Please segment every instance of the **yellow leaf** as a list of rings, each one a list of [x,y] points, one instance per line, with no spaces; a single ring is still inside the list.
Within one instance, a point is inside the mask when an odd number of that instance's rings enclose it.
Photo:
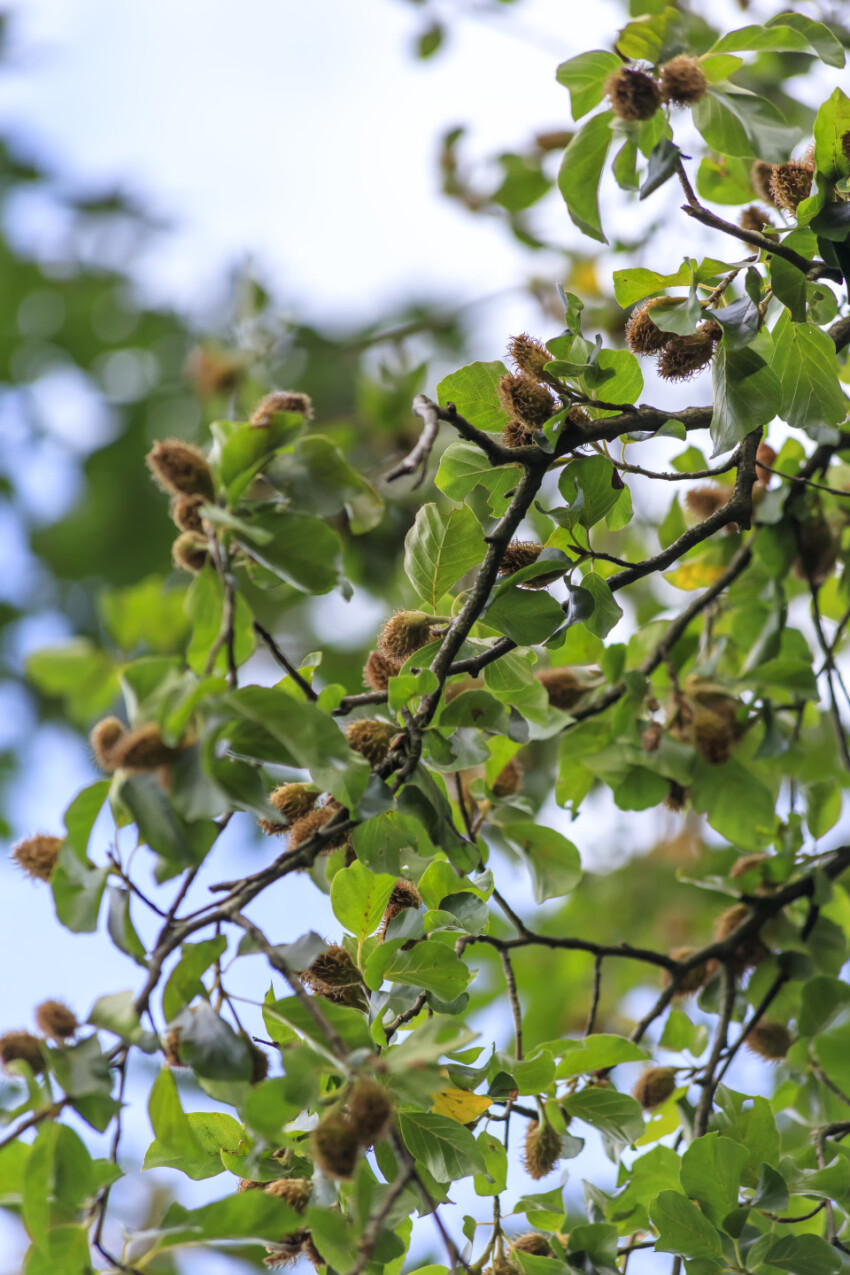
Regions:
[[[432,1108],[434,1112],[463,1124],[470,1122],[487,1111],[491,1103],[491,1099],[457,1088],[446,1088],[435,1092]]]
[[[684,564],[671,572],[665,573],[665,579],[676,587],[683,590],[693,590],[709,586],[719,578],[725,570],[725,566],[704,562],[694,562]]]

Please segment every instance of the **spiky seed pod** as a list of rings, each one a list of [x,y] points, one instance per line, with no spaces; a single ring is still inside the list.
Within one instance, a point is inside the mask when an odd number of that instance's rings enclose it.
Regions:
[[[209,559],[209,549],[207,541],[204,537],[193,532],[184,532],[174,540],[172,547],[172,557],[173,563],[176,568],[195,575],[201,572]]]
[[[749,1031],[744,1039],[744,1044],[748,1050],[770,1061],[777,1061],[785,1057],[792,1044],[792,1037],[787,1027],[783,1023],[767,1020],[761,1020]]]
[[[269,803],[289,821],[297,820],[313,809],[320,795],[320,790],[307,784],[297,783],[288,783],[276,787],[269,795]]]
[[[49,881],[57,862],[62,842],[61,838],[45,834],[38,834],[32,837],[21,840],[13,848],[11,857],[28,876],[35,880]]]
[[[567,712],[574,707],[587,692],[587,688],[583,685],[571,668],[562,666],[538,671],[534,676],[542,684],[547,693],[550,705]]]
[[[308,969],[301,974],[301,982],[316,994],[335,1003],[346,1005],[360,1009],[367,1007],[367,997],[360,973],[346,950],[338,945],[332,945],[317,958]]]
[[[775,206],[771,188],[771,180],[773,172],[773,165],[763,160],[756,160],[752,166],[750,174],[751,183],[757,196],[765,202]]]
[[[646,1069],[638,1079],[632,1090],[632,1095],[639,1103],[644,1110],[651,1110],[665,1102],[676,1089],[676,1073],[674,1068],[668,1067],[651,1067]]]
[[[403,911],[407,909],[418,909],[422,902],[420,893],[413,883],[403,878],[398,878],[391,892],[378,932],[381,939],[385,936],[387,928],[392,920]]]
[[[689,797],[689,790],[675,781],[671,780],[669,786],[669,791],[663,802],[664,807],[674,813],[679,813],[686,807]]]
[[[708,81],[697,59],[684,55],[679,55],[661,67],[661,90],[664,100],[678,106],[685,106],[694,104],[703,98],[708,88]]]
[[[111,773],[117,768],[113,758],[114,749],[125,733],[126,727],[116,716],[110,716],[97,723],[91,732],[89,738],[96,762],[100,769],[106,773]]]
[[[282,1236],[278,1244],[265,1246],[269,1255],[264,1260],[264,1265],[270,1269],[280,1269],[293,1264],[303,1255],[317,1268],[325,1264],[314,1244],[311,1233],[306,1228]]]
[[[646,752],[654,752],[659,748],[664,732],[662,725],[657,722],[650,722],[645,728],[642,733],[640,742],[642,750]]]
[[[708,973],[706,963],[701,963],[687,972],[677,986],[675,996],[685,996],[699,989],[705,981]],[[682,962],[693,956],[695,949],[687,946],[673,949],[670,953],[671,958],[677,961]],[[671,979],[669,972],[664,970],[663,982],[665,986],[669,986]]]
[[[714,765],[722,764],[730,758],[735,737],[735,732],[729,720],[707,708],[700,708],[695,713],[690,724],[690,732],[693,745],[705,760]]]
[[[546,1237],[538,1232],[529,1232],[519,1236],[511,1241],[511,1251],[523,1252],[542,1257],[552,1257],[552,1249]]]
[[[311,1197],[313,1187],[310,1179],[296,1177],[292,1178],[280,1178],[265,1184],[256,1184],[262,1186],[265,1193],[283,1200],[299,1214],[303,1212]]]
[[[630,350],[637,355],[651,355],[660,352],[670,339],[672,334],[661,330],[652,319],[651,312],[661,299],[656,298],[636,307],[630,315],[625,327],[625,338]]]
[[[246,357],[207,345],[198,345],[190,352],[184,369],[199,399],[205,400],[220,394],[232,392],[238,385],[244,374],[246,367]]]
[[[745,230],[761,233],[766,233],[776,229],[769,216],[756,205],[751,205],[743,210],[739,218],[739,226]]]
[[[171,519],[181,531],[203,536],[204,531],[203,522],[199,512],[200,508],[207,503],[203,495],[183,495],[173,499],[170,510]]]
[[[591,419],[589,412],[579,404],[575,404],[569,408],[566,417],[567,421],[576,425],[589,423]]]
[[[723,328],[721,324],[714,319],[710,318],[701,323],[699,330],[711,339],[715,343],[720,341],[723,336]]]
[[[314,833],[325,826],[341,807],[337,802],[329,801],[325,805],[315,808],[291,824],[287,834],[289,850],[294,850],[305,843]],[[343,846],[347,842],[348,832],[340,831],[326,839],[322,847],[323,853]]]
[[[498,572],[500,576],[509,576],[534,563],[542,551],[543,545],[529,541],[513,540],[506,546]]]
[[[792,161],[788,163],[774,166],[770,180],[770,190],[773,204],[791,213],[795,213],[799,204],[811,194],[813,178],[813,169],[809,164]]]
[[[155,480],[162,489],[172,495],[200,495],[212,499],[215,494],[211,470],[204,454],[200,449],[176,439],[156,442],[147,457],[147,464]]]
[[[764,863],[770,861],[770,856],[766,854],[749,854],[741,857],[735,862],[729,872],[730,878],[737,879],[758,868]]]
[[[548,1175],[560,1159],[562,1146],[560,1136],[551,1124],[544,1119],[542,1125],[539,1120],[530,1120],[527,1127],[523,1155],[523,1164],[526,1171],[534,1180],[539,1180]]]
[[[335,1178],[346,1179],[352,1177],[357,1161],[360,1144],[356,1133],[348,1121],[338,1114],[331,1113],[322,1120],[313,1132],[311,1139],[312,1154],[316,1162],[323,1172]]]
[[[685,504],[689,511],[702,522],[727,504],[731,494],[731,489],[715,484],[704,484],[698,487],[690,489],[685,496]]]
[[[508,352],[514,363],[518,372],[524,373],[538,381],[545,380],[545,365],[552,361],[553,357],[544,344],[525,332],[519,336],[510,338]]]
[[[605,89],[615,116],[627,121],[641,121],[650,119],[661,105],[662,101],[661,91],[656,81],[643,71],[628,67],[624,67],[609,75],[605,83]]]
[[[257,428],[267,428],[273,421],[275,414],[280,413],[296,413],[301,415],[308,421],[313,418],[313,410],[312,401],[308,395],[298,392],[277,391],[266,395],[256,406],[250,418],[251,425]]]
[[[392,741],[398,733],[398,728],[392,724],[378,719],[361,719],[351,723],[346,732],[347,742],[354,751],[365,757],[372,767],[379,765],[387,756]]]
[[[708,329],[706,324],[702,324],[694,333],[686,335],[673,334],[665,345],[658,358],[657,367],[658,374],[664,379],[673,380],[686,380],[710,364],[715,348],[716,338],[712,329]]]
[[[513,420],[502,430],[502,441],[506,447],[513,448],[532,445],[534,441],[534,431],[518,420]]]
[[[396,665],[374,649],[369,654],[363,672],[364,683],[376,691],[387,691],[390,678],[396,673]]]
[[[124,769],[142,771],[147,771],[171,764],[177,757],[181,750],[170,746],[164,742],[158,724],[151,722],[132,730],[125,732],[112,748],[110,756],[114,769]]]
[[[516,794],[521,790],[524,776],[524,768],[515,756],[504,766],[497,776],[492,786],[492,793],[498,798],[502,798]]]
[[[822,513],[817,511],[799,527],[800,541],[800,551],[792,569],[799,578],[808,579],[816,586],[822,586],[832,573],[838,556],[839,540],[833,533],[828,521]]]
[[[735,930],[753,915],[750,909],[744,904],[735,904],[720,914],[715,922],[714,929],[715,940],[722,941],[729,937]],[[742,970],[757,965],[769,955],[768,949],[758,934],[745,938],[737,947],[734,954],[736,962]]]
[[[35,1020],[38,1027],[44,1036],[56,1040],[63,1040],[74,1035],[79,1025],[75,1015],[72,1010],[63,1003],[55,1000],[46,1000],[37,1006],[35,1012]]]
[[[253,1085],[257,1084],[266,1079],[269,1069],[268,1055],[252,1040],[246,1038],[246,1043],[248,1047],[252,1063],[252,1070],[249,1083]]]
[[[517,419],[531,430],[540,429],[557,410],[557,406],[549,390],[532,376],[522,372],[517,374],[506,374],[501,377],[499,383],[499,397],[503,408],[511,417]]]
[[[430,641],[434,622],[433,617],[421,611],[399,611],[387,620],[378,636],[378,651],[396,671],[418,650]]]
[[[348,1121],[361,1145],[367,1147],[380,1140],[386,1135],[392,1117],[393,1107],[389,1096],[385,1088],[373,1080],[360,1080],[354,1087],[348,1101]]]
[[[264,1190],[268,1184],[243,1178],[239,1180],[236,1193],[238,1194],[253,1190]]]
[[[35,1075],[45,1071],[45,1064],[42,1054],[38,1037],[26,1031],[17,1031],[13,1030],[0,1035],[0,1061],[6,1070],[11,1063],[18,1061],[25,1061]]]

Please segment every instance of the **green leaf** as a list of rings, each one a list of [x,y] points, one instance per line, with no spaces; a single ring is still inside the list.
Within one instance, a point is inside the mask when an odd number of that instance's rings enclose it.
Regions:
[[[665,1190],[660,1193],[650,1211],[650,1217],[659,1234],[656,1247],[659,1251],[677,1254],[689,1259],[723,1259],[723,1250],[717,1230],[696,1206],[681,1193],[671,1190]]]
[[[650,154],[647,172],[640,189],[639,199],[643,200],[652,194],[658,189],[676,172],[681,152],[677,146],[666,137],[662,137]]]
[[[144,967],[146,963],[146,950],[133,925],[130,913],[130,891],[111,885],[108,888],[108,902],[107,927],[111,937],[118,948]]]
[[[835,88],[826,102],[819,108],[814,125],[815,159],[817,171],[832,182],[850,176],[850,158],[845,153],[842,139],[850,130],[850,98],[839,88]]]
[[[153,774],[129,775],[121,784],[119,791],[120,800],[130,811],[138,827],[140,836],[163,861],[157,878],[164,881],[185,868],[191,868],[201,863],[218,834],[218,826],[211,820],[203,820],[189,824],[175,811],[166,793]]]
[[[101,780],[89,786],[78,793],[65,812],[64,818],[67,834],[67,840],[81,862],[86,862],[88,846],[93,826],[108,796],[110,784],[109,780]]]
[[[507,1155],[502,1141],[486,1130],[478,1135],[477,1142],[485,1162],[485,1173],[475,1175],[473,1185],[476,1196],[483,1197],[497,1195],[505,1189],[507,1177]]]
[[[786,312],[781,317],[773,331],[775,353],[772,366],[778,376],[781,389],[781,400],[777,412],[791,427],[809,430],[832,426],[845,420],[848,409],[848,400],[840,387],[835,345],[826,333],[807,323],[794,323]]]
[[[564,61],[557,67],[556,80],[570,91],[572,115],[574,120],[579,120],[601,101],[605,94],[605,82],[609,74],[619,69],[621,62],[614,53],[602,50],[593,50]]]
[[[112,705],[118,692],[118,683],[113,659],[86,639],[80,638],[61,647],[42,649],[31,654],[26,661],[27,678],[35,687],[46,695],[63,699],[69,716],[78,724],[85,725]]]
[[[570,1076],[587,1074],[594,1071],[615,1066],[620,1063],[646,1060],[650,1055],[643,1049],[620,1035],[594,1034],[580,1042],[565,1042],[569,1047],[558,1065],[557,1074],[559,1080]]]
[[[171,1021],[185,1005],[204,992],[200,977],[227,948],[227,938],[223,934],[196,944],[183,944],[181,948],[181,958],[172,970],[163,992],[163,1012],[167,1021]]]
[[[642,1109],[634,1098],[611,1089],[588,1088],[568,1097],[562,1104],[569,1115],[587,1123],[623,1143],[632,1144],[644,1133],[644,1119]]]
[[[806,52],[834,66],[842,67],[844,63],[843,48],[834,35],[825,25],[804,17],[802,22],[796,21],[800,15],[784,13],[775,16],[763,26],[750,25],[731,32],[717,40],[710,50],[711,54],[734,52]]]
[[[615,298],[620,306],[625,308],[670,286],[685,286],[691,284],[691,274],[685,262],[674,274],[663,275],[644,267],[637,267],[613,271],[613,281]]]
[[[98,602],[107,630],[123,652],[132,653],[142,644],[153,652],[170,653],[178,649],[187,632],[188,624],[184,609],[186,588],[167,588],[163,577],[154,575],[124,589],[107,591],[101,594]]]
[[[242,1126],[228,1114],[212,1112],[188,1113],[184,1115],[185,1125],[181,1122],[172,1104],[169,1117],[166,1111],[168,1099],[158,1099],[157,1115],[170,1142],[158,1136],[148,1148],[144,1158],[142,1169],[167,1168],[177,1169],[193,1180],[199,1181],[218,1175],[224,1171],[221,1155],[222,1149],[236,1154],[243,1136]]]
[[[224,601],[224,589],[217,573],[210,567],[206,567],[194,580],[186,595],[186,613],[192,623],[192,632],[186,656],[190,669],[200,677],[205,675],[211,647],[221,631]],[[234,623],[234,656],[238,666],[250,657],[255,646],[251,612],[241,592],[236,592]],[[227,671],[227,654],[223,645],[216,659],[213,672],[224,675]]]
[[[710,427],[715,456],[731,449],[749,433],[773,419],[780,396],[780,386],[778,378],[762,357],[751,348],[731,351],[721,342],[712,361],[712,380],[714,395],[714,409]]]
[[[399,950],[393,954],[384,972],[384,977],[390,981],[422,988],[446,1002],[452,1001],[465,990],[472,976],[472,972],[453,950],[437,940],[433,939],[419,942],[409,951]]]
[[[704,1214],[717,1226],[722,1226],[723,1220],[738,1204],[738,1192],[748,1157],[743,1146],[729,1138],[722,1137],[717,1133],[709,1133],[692,1141],[682,1158],[681,1171],[681,1185],[690,1197],[698,1202]]]
[[[691,794],[694,810],[705,814],[712,828],[733,843],[747,850],[760,850],[774,838],[776,823],[773,795],[752,771],[733,759],[721,765],[715,766],[700,760],[695,769]]]
[[[579,523],[587,529],[602,521],[619,500],[622,488],[616,485],[614,466],[604,456],[578,457],[566,466],[559,481],[559,489]]]
[[[842,1260],[837,1251],[823,1239],[813,1233],[802,1235],[785,1235],[769,1248],[764,1259],[767,1264],[795,1275],[834,1275],[842,1269]]]
[[[198,1245],[208,1241],[246,1238],[276,1242],[282,1234],[299,1229],[301,1222],[298,1214],[279,1198],[260,1191],[247,1191],[242,1193],[231,1194],[197,1209],[189,1210],[176,1203],[170,1205],[161,1223],[162,1238],[157,1249],[166,1249],[185,1244]]]
[[[491,432],[501,432],[508,420],[499,398],[499,380],[509,371],[501,361],[488,362],[474,362],[443,378],[435,388],[440,407],[446,407],[449,402],[453,402],[459,414],[477,428]],[[467,443],[473,448],[479,458],[486,461],[479,449]]]
[[[611,631],[623,615],[622,609],[616,601],[606,580],[596,572],[590,571],[582,578],[581,587],[589,592],[594,602],[594,608],[591,614],[583,620],[585,626],[595,637],[604,638]]]
[[[258,428],[246,423],[214,420],[210,428],[215,443],[209,460],[220,484],[225,488],[229,500],[232,505],[248,486],[253,478],[278,449],[292,442],[303,427],[303,418],[300,413],[277,412],[271,425],[265,428]]]
[[[598,198],[600,180],[612,139],[611,125],[614,117],[612,112],[606,111],[590,119],[571,140],[564,153],[558,176],[558,185],[572,221],[583,233],[600,242],[607,243],[601,227]]]
[[[451,445],[443,452],[435,481],[436,487],[452,500],[462,502],[479,484],[485,488],[492,511],[495,516],[502,516],[508,504],[507,493],[515,487],[521,475],[521,468],[515,464],[493,467],[478,447],[471,443],[460,442]],[[507,419],[503,414],[501,423],[503,427]]]
[[[181,1060],[191,1067],[198,1076],[214,1080],[249,1080],[252,1074],[253,1060],[246,1039],[237,1035],[233,1028],[203,999],[196,1004],[183,1010],[169,1025],[179,1036],[179,1051]]]
[[[697,174],[697,192],[702,199],[725,205],[739,206],[752,198],[752,187],[750,179],[750,166],[741,158],[705,156],[701,161]]]
[[[530,822],[511,822],[502,831],[512,844],[518,847],[527,859],[532,876],[535,900],[540,903],[550,898],[561,897],[571,892],[581,879],[581,861],[577,848],[559,832]]]
[[[440,600],[465,573],[482,561],[486,548],[480,523],[471,510],[465,505],[445,513],[432,501],[420,507],[413,525],[405,538],[404,569],[413,587],[432,613],[437,613]]]
[[[401,1136],[408,1150],[438,1182],[452,1182],[470,1175],[487,1171],[485,1158],[474,1137],[465,1127],[450,1119],[431,1112],[401,1111],[398,1118]]]
[[[91,867],[80,861],[70,845],[66,844],[60,849],[57,865],[51,874],[50,883],[58,919],[69,930],[79,933],[91,933],[97,929],[99,909],[110,870]]]
[[[362,943],[366,936],[374,932],[386,908],[389,897],[395,884],[395,878],[388,874],[375,874],[358,861],[335,873],[331,886],[331,903],[336,920]]]
[[[341,543],[337,534],[320,518],[277,510],[246,514],[244,521],[249,530],[235,534],[235,540],[249,556],[270,570],[284,582],[305,593],[326,594],[338,584],[341,574]]]
[[[383,501],[371,484],[349,465],[340,449],[328,438],[316,433],[298,440],[292,450],[278,456],[264,468],[264,475],[286,499],[293,512],[331,517],[345,510],[351,532],[360,535],[376,527],[383,517]]]
[[[565,622],[565,616],[561,607],[546,590],[532,591],[522,588],[509,577],[494,592],[484,614],[485,621],[491,627],[508,636],[519,645],[531,645],[543,642]]]
[[[799,139],[799,130],[786,127],[778,110],[766,99],[726,83],[722,89],[712,86],[704,97],[692,107],[692,113],[694,124],[710,148],[724,155],[760,158],[774,164],[787,162],[789,153]]]

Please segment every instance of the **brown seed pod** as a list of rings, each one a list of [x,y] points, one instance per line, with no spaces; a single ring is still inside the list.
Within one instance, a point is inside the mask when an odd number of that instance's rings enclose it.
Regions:
[[[685,996],[697,990],[702,986],[706,979],[708,971],[705,963],[701,963],[687,972],[677,986],[675,996]],[[673,949],[670,953],[671,958],[677,961],[682,962],[690,958],[696,949],[687,946]],[[669,971],[664,970],[663,981],[664,986],[668,986],[672,980]]]
[[[502,798],[516,794],[521,790],[524,776],[524,770],[522,765],[515,756],[503,767],[494,781],[491,789],[495,797]]]
[[[179,529],[184,532],[193,533],[198,536],[204,536],[204,526],[199,511],[207,502],[201,494],[177,496],[173,499],[170,510],[171,519]]]
[[[544,344],[535,338],[525,333],[510,339],[508,347],[508,354],[512,359],[518,371],[532,377],[538,381],[546,379],[544,370],[547,363],[551,362],[553,357]]]
[[[744,904],[735,904],[724,911],[717,919],[714,926],[714,938],[719,941],[725,940],[741,925],[753,915],[750,909]],[[740,968],[744,969],[755,966],[769,955],[768,949],[758,934],[745,938],[735,950],[735,960]]]
[[[770,861],[770,856],[766,854],[749,854],[741,857],[735,862],[729,872],[730,878],[736,879],[759,867],[764,863]]]
[[[126,729],[123,723],[116,716],[110,716],[97,723],[91,732],[89,738],[96,762],[100,769],[106,773],[112,773],[116,768],[113,756],[115,747],[124,734]]]
[[[650,1067],[645,1070],[638,1079],[632,1090],[632,1095],[639,1103],[644,1110],[651,1110],[665,1102],[676,1089],[676,1073],[674,1068],[668,1067]]]
[[[7,1071],[10,1064],[16,1061],[25,1061],[35,1075],[45,1071],[45,1065],[38,1037],[26,1031],[10,1031],[0,1035],[0,1061]]]
[[[529,1121],[524,1145],[523,1162],[526,1172],[535,1180],[540,1180],[549,1174],[561,1157],[561,1137],[549,1122],[544,1119],[542,1126],[538,1120]]]
[[[186,1069],[186,1064],[182,1062],[179,1052],[180,1038],[179,1032],[169,1029],[161,1039],[165,1065],[172,1069]]]
[[[63,1040],[74,1035],[79,1025],[75,1015],[64,1003],[54,1000],[46,1000],[37,1006],[35,1012],[35,1018],[37,1026],[44,1036],[56,1040]]]
[[[506,374],[501,377],[499,383],[499,397],[503,408],[512,418],[516,418],[531,430],[540,429],[557,410],[557,405],[548,389],[537,381],[533,376],[521,372],[517,374]]]
[[[163,739],[158,724],[151,722],[124,733],[112,748],[110,755],[113,769],[124,769],[140,771],[149,771],[171,764],[178,756],[181,750],[166,744]]]
[[[214,493],[212,474],[206,458],[200,449],[176,439],[156,442],[147,457],[147,464],[155,480],[162,489],[172,495],[200,495],[212,500]]]
[[[184,532],[174,540],[172,547],[172,559],[175,567],[195,575],[201,572],[209,559],[209,547],[205,538],[193,532]]]
[[[514,1263],[504,1257],[494,1257],[492,1265],[484,1269],[483,1275],[521,1275],[520,1268]]]
[[[771,180],[773,172],[773,165],[762,160],[756,160],[751,167],[750,178],[755,194],[765,202],[775,206],[771,188]]]
[[[717,484],[704,484],[698,487],[690,489],[685,496],[685,503],[689,511],[702,522],[727,504],[732,494],[731,489]]]
[[[198,398],[205,400],[217,395],[231,392],[237,387],[245,372],[247,360],[244,355],[231,353],[225,350],[208,345],[198,345],[191,350],[186,361],[185,372]]]
[[[707,708],[699,708],[694,714],[690,724],[691,741],[699,753],[712,765],[722,764],[730,758],[735,737],[735,729],[727,718]]]
[[[263,1190],[268,1185],[265,1183],[243,1178],[239,1180],[236,1193],[238,1194],[253,1190]]]
[[[751,205],[743,210],[739,218],[739,224],[742,229],[761,233],[765,233],[776,229],[769,216],[756,205]]]
[[[662,102],[661,91],[656,81],[643,71],[628,67],[624,67],[609,75],[604,86],[615,116],[627,121],[642,121],[652,118]]]
[[[793,1042],[788,1028],[783,1023],[766,1020],[761,1020],[749,1031],[744,1039],[745,1047],[752,1052],[770,1061],[777,1061],[785,1057]]]
[[[539,1232],[529,1232],[515,1238],[511,1242],[511,1251],[518,1251],[542,1257],[552,1257],[552,1249],[547,1239]]]
[[[652,355],[662,350],[669,340],[672,334],[661,330],[652,319],[651,312],[663,298],[656,299],[645,302],[633,310],[625,326],[625,338],[630,350],[637,355]]]
[[[403,878],[398,878],[391,892],[378,932],[381,937],[385,936],[387,928],[392,920],[403,911],[407,909],[418,909],[422,902],[420,893],[413,883]]]
[[[589,412],[580,404],[575,404],[569,408],[566,417],[567,421],[575,425],[589,423],[591,419]]]
[[[397,672],[395,663],[389,660],[377,651],[373,650],[369,654],[363,671],[364,683],[376,691],[387,691],[390,678]]]
[[[536,134],[534,139],[535,147],[544,152],[548,152],[565,149],[574,136],[573,132],[565,130],[552,130]]]
[[[354,1087],[348,1101],[348,1121],[361,1145],[367,1147],[386,1136],[393,1112],[392,1102],[385,1088],[373,1080],[360,1080]]]
[[[313,809],[320,795],[320,790],[313,786],[301,783],[288,783],[276,787],[269,795],[269,803],[289,821],[297,820]]]
[[[313,809],[290,825],[288,832],[288,848],[292,851],[305,843],[314,833],[323,828],[342,807],[338,802],[329,801],[324,805]],[[326,839],[322,847],[322,853],[338,848],[346,844],[349,832],[339,831]]]
[[[251,1184],[261,1186],[265,1193],[283,1200],[299,1214],[303,1212],[311,1197],[313,1187],[310,1179],[296,1177],[292,1178],[280,1178],[265,1184]]]
[[[421,611],[398,611],[383,626],[378,636],[378,651],[396,671],[418,650],[432,640],[432,631],[435,621],[433,617]]]
[[[661,90],[664,100],[678,106],[692,105],[703,98],[708,89],[708,81],[697,59],[684,55],[679,55],[661,67]]]
[[[502,441],[506,447],[513,448],[532,445],[535,441],[534,436],[534,431],[518,420],[513,420],[502,430]]]
[[[827,519],[819,510],[799,526],[799,537],[800,549],[793,567],[794,573],[800,578],[808,580],[816,587],[823,585],[831,575],[837,560],[839,548],[839,540],[834,534]]]
[[[57,862],[60,849],[63,843],[62,838],[44,834],[36,834],[35,836],[21,840],[13,848],[11,857],[28,876],[35,880],[49,881]]]
[[[345,949],[338,945],[332,945],[324,952],[301,975],[301,982],[317,995],[336,1003],[363,1009],[367,1004],[367,997],[359,970]]]
[[[543,545],[529,541],[513,540],[506,547],[498,572],[499,576],[509,576],[534,563],[541,553]]]
[[[689,790],[675,781],[671,780],[669,786],[669,790],[667,795],[664,799],[663,804],[666,808],[674,813],[680,813],[685,807],[689,799]]]
[[[588,688],[579,680],[572,668],[564,666],[540,670],[534,676],[543,686],[547,693],[550,705],[564,711],[571,711],[587,692]]]
[[[313,412],[312,401],[308,395],[298,392],[277,391],[269,394],[262,398],[256,406],[250,418],[251,425],[257,428],[268,428],[272,423],[276,413],[293,413],[300,414],[308,421],[313,418]]]
[[[793,214],[802,200],[806,199],[811,193],[813,178],[813,168],[809,163],[792,161],[788,163],[774,166],[770,178],[770,190],[772,201],[776,206]]]
[[[642,750],[646,752],[652,752],[657,751],[663,738],[664,730],[661,724],[657,722],[650,722],[645,728],[642,733],[640,742]]]
[[[686,335],[672,334],[660,354],[657,364],[657,373],[664,379],[685,381],[710,364],[714,351],[717,338],[714,331],[720,325],[714,324],[710,327],[704,322],[694,333]]]
[[[357,1162],[360,1144],[356,1132],[349,1123],[339,1114],[331,1113],[324,1118],[314,1130],[311,1137],[311,1148],[314,1159],[323,1172],[330,1176],[340,1179],[347,1179],[352,1176]]]
[[[378,719],[361,719],[351,723],[345,733],[349,746],[356,752],[365,757],[372,767],[378,766],[387,756],[392,741],[398,733],[398,728],[392,724]]]

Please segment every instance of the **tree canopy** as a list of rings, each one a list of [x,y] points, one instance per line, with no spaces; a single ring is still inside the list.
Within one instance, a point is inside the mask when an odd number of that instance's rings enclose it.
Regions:
[[[181,317],[131,304],[120,269],[54,269],[0,243],[19,308],[0,374],[16,394],[55,359],[111,388],[120,424],[82,463],[80,498],[53,522],[24,517],[39,586],[1,618],[9,629],[48,602],[71,618],[77,637],[31,654],[24,677],[42,715],[85,733],[102,778],[73,796],[61,827],[28,832],[11,851],[16,865],[53,898],[57,923],[77,935],[105,931],[124,963],[89,1008],[61,980],[26,1025],[4,1024],[0,1198],[27,1233],[26,1275],[179,1271],[215,1255],[237,1271],[309,1262],[336,1275],[474,1275],[837,1274],[850,1257],[850,988],[845,973],[850,924],[842,814],[850,773],[847,682],[850,317],[850,97],[828,85],[845,63],[850,31],[795,10],[724,31],[685,4],[635,0],[608,47],[579,54],[556,68],[573,124],[501,157],[491,187],[465,169],[461,129],[443,139],[443,189],[475,215],[497,215],[530,251],[551,246],[540,211],[555,187],[586,246],[566,248],[555,316],[541,332],[506,334],[507,357],[465,362],[468,335],[458,316],[417,308],[343,336],[281,322],[260,283],[246,285],[229,327],[198,334]],[[116,1213],[114,1184],[139,1167],[170,1183],[168,1201],[137,1223]],[[327,629],[321,598],[381,613],[362,649]],[[73,226],[124,220],[145,234],[133,209],[104,200],[71,208]],[[127,1162],[126,1122],[145,1107],[152,1133],[141,1166]],[[322,906],[323,930],[305,929],[297,903],[307,883]],[[239,876],[225,880],[220,850],[235,835],[246,849]],[[662,834],[641,858],[643,812],[657,811]],[[41,178],[10,158],[8,189]],[[566,834],[588,808],[595,842]],[[430,26],[419,53],[437,54],[441,31]]]

